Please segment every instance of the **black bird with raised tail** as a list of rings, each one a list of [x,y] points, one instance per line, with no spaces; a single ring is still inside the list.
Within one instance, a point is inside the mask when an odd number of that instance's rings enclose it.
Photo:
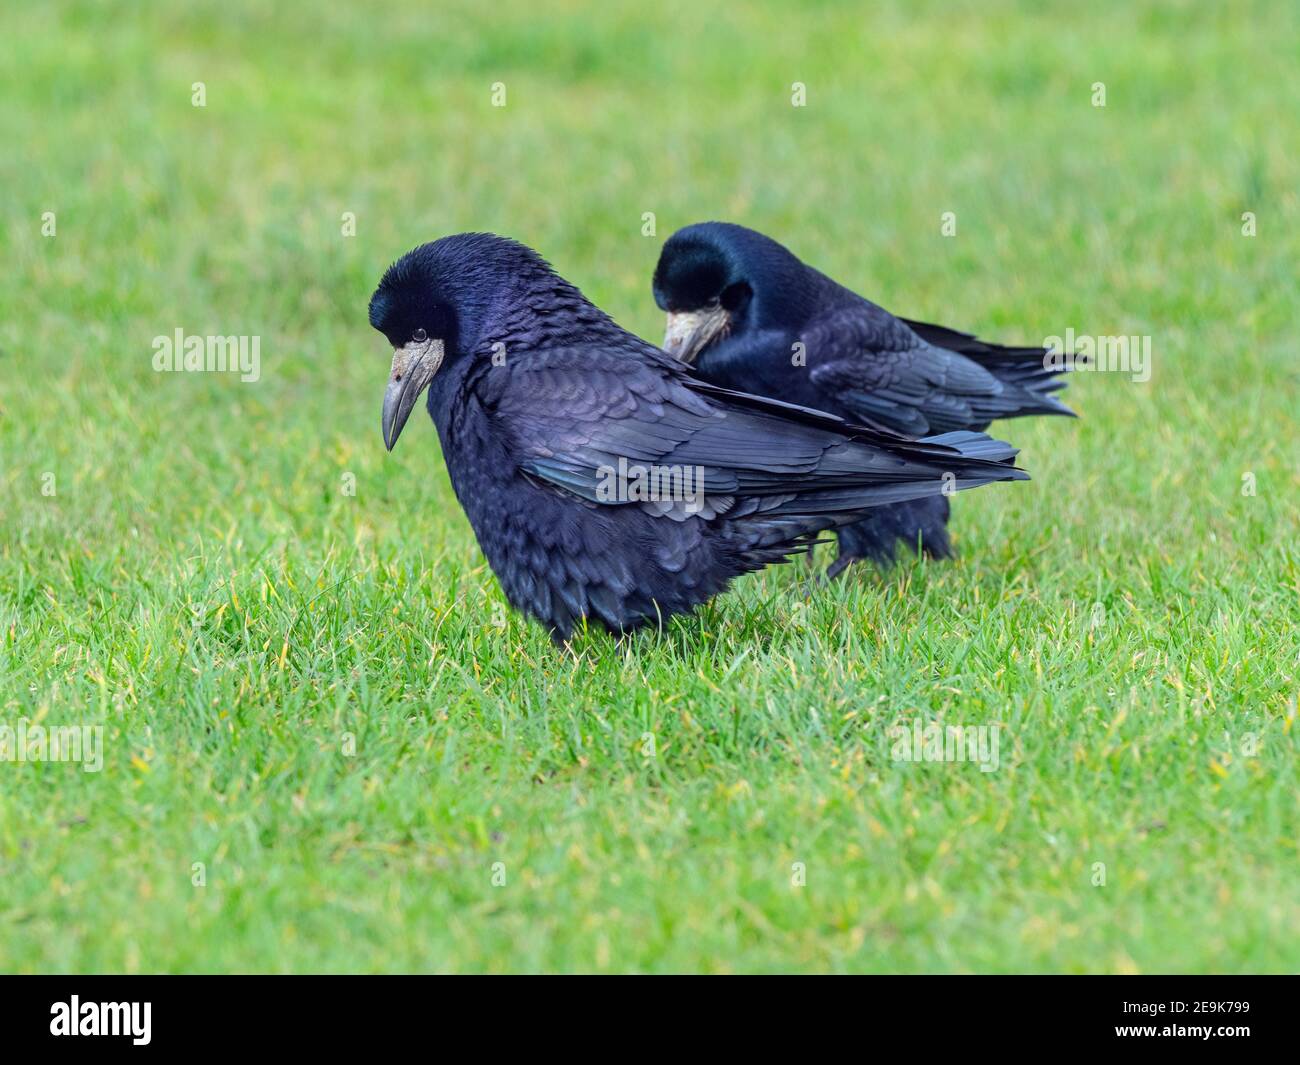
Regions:
[[[941,326],[899,318],[810,267],[782,245],[761,233],[731,223],[705,222],[682,228],[665,242],[653,279],[653,298],[669,316],[664,347],[709,382],[831,412],[847,420],[919,438],[957,430],[982,431],[995,419],[1040,414],[1073,415],[1054,394],[1066,381],[1041,347],[1002,347]],[[888,563],[899,542],[937,558],[950,557],[948,496],[942,494],[874,509],[862,521],[839,528],[840,554],[831,574],[860,557]]]
[[[557,640],[567,639],[584,618],[618,634],[683,613],[721,592],[732,578],[804,551],[821,531],[857,521],[873,507],[1026,476],[1011,464],[1015,449],[980,434],[956,433],[920,442],[843,422],[831,415],[719,387],[696,378],[684,364],[619,327],[528,247],[490,234],[463,234],[422,245],[388,268],[369,304],[370,322],[395,349],[382,418],[384,442],[391,450],[424,389],[454,490],[510,604],[539,620]]]

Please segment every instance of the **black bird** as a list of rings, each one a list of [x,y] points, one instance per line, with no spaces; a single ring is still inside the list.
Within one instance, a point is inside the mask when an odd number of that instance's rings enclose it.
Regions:
[[[898,318],[810,267],[776,241],[743,226],[709,221],[680,229],[664,244],[652,282],[657,305],[669,314],[664,347],[711,383],[831,412],[847,420],[916,437],[959,430],[981,431],[994,419],[1037,414],[1074,414],[1052,394],[1066,384],[1057,370],[1045,368],[1045,348],[999,346],[944,327]],[[860,522],[839,529],[839,555],[831,576],[859,557],[888,563],[899,541],[939,559],[952,556],[946,528],[949,511],[946,493],[875,509]]]
[[[370,322],[395,348],[381,426],[390,451],[424,388],[454,490],[509,602],[546,625],[558,642],[585,618],[619,634],[691,609],[724,589],[731,578],[805,550],[821,530],[853,522],[872,506],[938,495],[943,490],[1027,477],[1011,464],[1015,449],[980,434],[956,433],[920,442],[843,422],[831,415],[721,388],[696,378],[684,364],[619,327],[530,249],[513,241],[487,234],[463,234],[419,246],[388,268],[369,304]]]

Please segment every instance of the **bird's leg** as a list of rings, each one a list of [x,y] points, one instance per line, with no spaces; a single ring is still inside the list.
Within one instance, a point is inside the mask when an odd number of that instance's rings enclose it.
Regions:
[[[860,556],[851,555],[841,552],[834,563],[828,569],[825,576],[828,581],[836,578],[853,563],[858,562],[862,560]]]

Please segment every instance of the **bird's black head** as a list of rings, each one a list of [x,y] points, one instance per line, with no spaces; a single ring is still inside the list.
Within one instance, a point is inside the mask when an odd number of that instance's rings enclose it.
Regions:
[[[383,406],[383,433],[386,446],[391,450],[422,392],[442,367],[444,372],[478,354],[491,332],[497,309],[512,291],[539,280],[556,279],[550,267],[537,253],[517,242],[489,234],[459,234],[422,245],[401,257],[386,271],[369,303],[369,323],[386,337],[394,349],[392,368]]]
[[[808,290],[807,268],[782,245],[755,231],[731,223],[708,222],[691,225],[676,232],[664,243],[651,286],[657,305],[669,314],[664,348],[687,363],[694,362],[703,351],[727,337],[752,328],[793,325],[787,317],[803,308]]]

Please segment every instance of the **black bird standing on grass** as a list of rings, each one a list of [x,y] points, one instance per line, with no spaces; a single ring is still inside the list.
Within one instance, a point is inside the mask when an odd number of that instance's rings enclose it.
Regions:
[[[958,430],[984,431],[993,419],[1038,414],[1073,414],[1052,394],[1066,385],[1059,372],[1045,368],[1045,349],[1002,347],[944,327],[899,318],[808,266],[779,243],[755,231],[730,223],[706,222],[682,228],[665,242],[653,279],[654,300],[669,315],[665,347],[710,383],[828,411],[849,421],[919,437]],[[949,511],[947,496],[937,494],[872,510],[862,521],[839,528],[839,555],[831,576],[859,558],[890,562],[899,541],[939,559],[952,556],[946,528]]]
[[[821,530],[857,521],[870,508],[996,481],[1024,479],[1010,446],[977,433],[954,433],[921,443],[845,423],[833,416],[722,388],[695,378],[685,365],[619,327],[529,248],[494,235],[464,234],[422,245],[390,266],[369,303],[370,322],[395,348],[383,409],[383,436],[390,451],[425,387],[452,485],[509,602],[544,623],[557,640],[567,639],[584,617],[618,634],[689,610],[723,590],[732,578],[805,550]],[[669,471],[671,492],[647,492],[636,471]]]

